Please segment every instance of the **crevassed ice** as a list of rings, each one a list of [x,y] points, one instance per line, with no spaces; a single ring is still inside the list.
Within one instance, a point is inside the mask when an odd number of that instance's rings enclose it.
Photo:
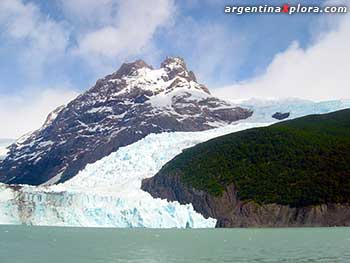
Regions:
[[[184,149],[196,144],[221,135],[250,128],[268,125],[267,123],[240,123],[202,132],[177,132],[157,134],[152,134],[137,142],[128,146],[124,147],[93,164],[90,164],[69,181],[59,185],[35,187],[25,186],[20,190],[15,190],[0,184],[0,208],[1,212],[0,223],[9,224],[24,224],[62,226],[113,227],[185,228],[206,228],[215,226],[217,220],[210,218],[206,219],[200,214],[195,212],[191,204],[181,205],[177,202],[169,202],[165,200],[155,199],[149,194],[140,189],[142,179],[153,176],[164,164],[180,153]]]

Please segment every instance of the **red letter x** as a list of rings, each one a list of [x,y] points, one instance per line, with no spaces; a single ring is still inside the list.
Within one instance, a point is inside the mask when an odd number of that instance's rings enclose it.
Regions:
[[[289,6],[290,5],[287,4],[283,5],[282,9],[283,8],[282,12],[284,13],[288,13],[289,11]]]

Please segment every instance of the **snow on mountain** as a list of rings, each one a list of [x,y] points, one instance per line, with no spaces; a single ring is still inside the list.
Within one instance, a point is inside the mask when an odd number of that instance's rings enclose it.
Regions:
[[[0,161],[6,158],[7,154],[8,151],[7,146],[0,146]]]
[[[12,143],[13,143],[14,140],[8,139],[0,139],[0,162],[4,159],[5,159],[9,150],[6,148]]]
[[[89,163],[93,163],[124,146],[131,144],[143,138],[149,134],[170,131],[200,131],[226,125],[247,118],[253,113],[249,110],[213,97],[204,85],[198,83],[194,74],[188,70],[183,59],[175,57],[166,59],[159,68],[155,69],[141,60],[130,63],[125,63],[115,72],[97,81],[93,87],[72,101],[68,105],[57,109],[49,115],[44,125],[38,130],[25,136],[9,147],[8,155],[0,164],[0,182],[15,184],[28,184],[32,185],[53,184],[66,181],[74,176]]]
[[[61,184],[49,186],[7,186],[0,183],[0,224],[21,224],[63,226],[114,227],[187,228],[196,228],[215,227],[216,220],[210,218],[206,219],[201,215],[195,212],[191,204],[181,205],[177,202],[169,202],[159,199],[154,199],[147,193],[140,189],[142,179],[153,176],[160,168],[183,150],[196,144],[221,135],[249,128],[268,125],[267,123],[241,123],[202,132],[172,132],[157,134],[151,134],[135,143],[121,148],[93,164],[88,165],[73,178]]]

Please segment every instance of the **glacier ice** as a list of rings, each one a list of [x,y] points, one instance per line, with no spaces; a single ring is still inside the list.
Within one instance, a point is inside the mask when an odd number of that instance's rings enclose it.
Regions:
[[[194,211],[192,204],[181,205],[177,202],[169,202],[165,200],[155,199],[149,194],[140,189],[142,179],[153,176],[164,164],[180,153],[184,149],[218,136],[233,132],[255,127],[268,125],[268,123],[236,123],[238,124],[201,132],[175,132],[156,134],[152,134],[137,142],[122,148],[97,162],[88,165],[73,178],[63,184],[36,187],[32,186],[12,187],[0,184],[0,210],[2,214],[0,218],[0,223],[7,224],[22,224],[60,226],[116,227],[180,228],[198,228],[215,227],[216,219],[206,218]]]
[[[350,107],[350,101],[332,101],[316,103],[299,100],[287,100],[282,101],[265,102],[253,101],[247,102],[242,106],[248,106],[255,111],[252,117],[236,124],[201,132],[177,132],[157,134],[152,134],[137,142],[122,148],[93,164],[89,164],[73,178],[62,184],[49,186],[43,185],[38,187],[26,186],[11,186],[0,184],[0,224],[23,224],[61,226],[113,227],[186,228],[196,228],[215,227],[216,219],[207,219],[195,212],[191,204],[181,205],[177,202],[168,202],[164,200],[152,198],[149,194],[140,189],[142,179],[153,176],[161,167],[184,149],[209,139],[229,133],[255,127],[264,126],[276,121],[271,117],[276,111],[291,112],[290,119],[310,114],[325,113]]]
[[[350,100],[337,100],[316,102],[294,98],[288,98],[290,99],[274,100],[262,100],[252,99],[241,103],[239,106],[252,109],[254,113],[252,117],[245,120],[248,122],[271,122],[276,120],[272,118],[272,115],[277,112],[289,112],[290,114],[289,119],[292,119],[312,114],[323,114],[328,113],[334,111],[350,108]]]

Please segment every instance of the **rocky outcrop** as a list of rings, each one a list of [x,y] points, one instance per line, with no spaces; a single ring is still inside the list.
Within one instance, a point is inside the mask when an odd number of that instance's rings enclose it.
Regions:
[[[180,179],[181,175],[179,174],[170,175],[158,173],[155,177],[143,180],[142,189],[150,193],[153,197],[158,198],[166,199],[170,201],[178,201],[182,204],[192,203],[196,211],[207,217],[217,218],[217,227],[296,227],[301,226],[305,227],[326,226],[350,226],[350,205],[336,204],[326,204],[314,206],[302,207],[292,207],[275,204],[261,205],[253,202],[241,201],[237,196],[237,192],[233,184],[227,186],[223,194],[219,197],[212,196],[205,192],[194,189],[183,184]]]
[[[0,182],[11,184],[28,184],[33,185],[61,183],[73,177],[89,163],[93,163],[121,147],[133,143],[151,133],[158,133],[168,131],[199,131],[213,128],[247,118],[253,115],[251,111],[213,97],[204,85],[197,83],[195,75],[188,70],[183,59],[175,57],[166,59],[159,69],[154,69],[140,59],[132,63],[124,63],[118,71],[97,81],[93,87],[72,101],[66,106],[59,108],[50,114],[42,128],[25,136],[10,146],[6,159],[0,162]]]
[[[273,118],[279,120],[281,120],[289,118],[290,114],[289,112],[285,113],[279,112],[277,112],[273,114],[272,117]]]

